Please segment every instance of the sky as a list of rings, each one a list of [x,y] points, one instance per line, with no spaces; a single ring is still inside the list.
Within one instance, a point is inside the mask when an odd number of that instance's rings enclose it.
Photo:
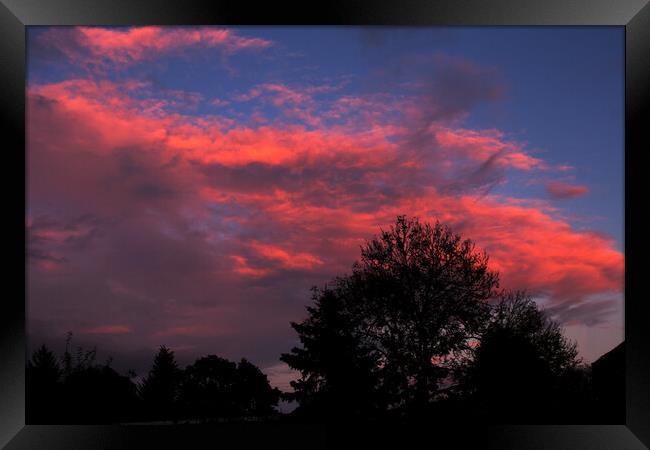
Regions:
[[[299,341],[289,322],[305,319],[311,288],[350,271],[362,244],[403,214],[431,222],[439,220],[486,251],[505,289],[526,289],[577,342],[582,356],[589,363],[623,340],[624,206],[624,36],[622,27],[444,28],[406,27],[28,27],[27,79],[27,298],[28,338],[31,348],[44,342],[60,353],[71,330],[74,345],[97,346],[98,355],[112,355],[115,366],[145,374],[159,345],[171,346],[182,365],[206,354],[253,361],[267,373],[272,383],[286,390],[293,373],[277,359]]]

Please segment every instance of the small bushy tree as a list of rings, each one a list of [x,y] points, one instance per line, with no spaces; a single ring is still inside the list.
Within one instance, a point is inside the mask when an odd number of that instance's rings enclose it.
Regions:
[[[571,384],[578,389],[580,380],[580,360],[577,355],[576,343],[566,340],[559,324],[551,319],[539,308],[531,297],[522,292],[506,293],[493,308],[491,318],[480,340],[480,345],[474,350],[474,357],[468,368],[463,384],[466,393],[471,395],[480,414],[498,422],[526,422],[537,423],[558,417],[553,411],[568,399],[567,384]]]

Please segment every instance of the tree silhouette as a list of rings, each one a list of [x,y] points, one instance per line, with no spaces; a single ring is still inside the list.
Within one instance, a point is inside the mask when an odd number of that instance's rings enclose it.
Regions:
[[[138,387],[132,380],[136,375],[132,370],[128,375],[121,375],[110,366],[112,357],[103,364],[96,363],[96,349],[86,350],[79,346],[71,353],[71,343],[72,333],[68,333],[65,352],[59,360],[47,347],[42,346],[34,352],[26,367],[27,381],[27,424],[85,424],[118,423],[140,421],[174,421],[190,418],[205,420],[243,418],[268,419],[277,413],[276,408],[281,392],[271,386],[267,377],[258,367],[242,358],[238,364],[213,355],[200,358],[184,371],[178,367],[173,351],[162,345],[154,358],[152,368]]]
[[[108,365],[92,365],[78,368],[66,377],[64,384],[64,393],[63,406],[67,423],[85,424],[120,423],[120,422],[132,420],[137,407],[137,397],[136,386],[128,376],[121,375]]]
[[[209,355],[194,361],[196,362],[186,368],[182,389],[184,402],[191,417],[210,419],[235,416],[238,412],[235,402],[234,390],[237,380],[237,367],[235,363],[214,355]]]
[[[309,317],[301,324],[294,326],[303,344],[303,349],[294,349],[289,357],[283,355],[284,360],[302,373],[302,379],[294,386],[299,397],[335,384],[331,367],[326,367],[320,356],[337,349],[319,334],[318,326],[325,330],[331,328],[330,334],[348,336],[348,343],[360,354],[374,358],[375,367],[366,369],[368,379],[372,379],[372,371],[377,370],[380,391],[391,407],[415,407],[416,411],[422,412],[439,391],[441,382],[450,372],[440,361],[454,353],[468,350],[472,340],[479,336],[489,314],[488,300],[495,296],[499,275],[488,270],[486,254],[476,251],[474,244],[437,222],[433,226],[399,215],[396,224],[362,246],[360,260],[354,263],[352,274],[334,281],[339,317],[328,325],[322,326],[327,315],[325,299],[308,309]],[[337,324],[345,324],[342,330]]]
[[[292,322],[292,326],[299,335],[302,347],[294,347],[290,353],[283,354],[280,359],[303,374],[300,380],[290,382],[295,392],[286,396],[291,400],[297,400],[300,404],[299,413],[309,416],[318,416],[322,419],[345,419],[355,416],[372,414],[373,410],[380,406],[381,398],[377,389],[378,381],[377,369],[379,362],[377,356],[370,348],[366,348],[359,334],[359,318],[349,312],[346,308],[349,303],[347,297],[346,282],[341,278],[335,287],[322,289],[312,288],[314,305],[307,308],[310,316],[301,323]]]
[[[48,419],[56,414],[61,394],[61,385],[60,380],[62,373],[60,366],[56,357],[45,345],[43,345],[35,351],[27,365],[26,372],[26,422],[32,424],[47,423]]]
[[[291,323],[301,343],[279,358],[302,375],[291,383],[294,392],[283,395],[300,403],[292,417],[301,420],[427,419],[437,423],[452,421],[475,421],[479,423],[581,423],[621,421],[624,414],[624,345],[619,346],[588,367],[578,358],[576,344],[566,339],[559,324],[552,320],[527,293],[498,291],[498,274],[488,269],[488,256],[438,222],[432,225],[399,216],[395,224],[364,244],[350,274],[336,278],[322,288],[312,288],[312,302],[303,321]],[[203,356],[181,371],[170,348],[161,345],[150,371],[137,390],[131,376],[120,375],[107,363],[96,364],[96,349],[71,351],[71,332],[61,362],[44,345],[35,351],[27,365],[27,419],[29,423],[115,423],[135,421],[194,419],[212,421],[277,418],[276,408],[281,394],[259,368],[244,358],[237,363],[214,355]]]
[[[129,419],[135,410],[137,403],[137,387],[128,376],[122,376],[110,367],[111,359],[102,364],[96,363],[97,348],[86,350],[82,346],[77,346],[74,355],[70,352],[72,333],[68,333],[66,341],[66,350],[63,357],[65,378],[63,384],[63,397],[62,404],[66,423],[86,424],[117,423]]]
[[[197,418],[209,421],[257,416],[267,416],[274,413],[279,399],[279,391],[271,387],[266,376],[254,365],[243,358],[238,364],[215,355],[208,355],[197,360],[185,369],[182,386],[182,397],[186,415],[192,418]]]
[[[463,384],[466,391],[474,399],[477,413],[485,419],[499,423],[540,423],[559,419],[557,407],[564,404],[564,411],[572,402],[572,390],[568,386],[578,387],[580,382],[578,370],[580,361],[577,357],[576,344],[568,341],[563,335],[560,326],[546,316],[529,296],[522,292],[507,293],[494,307],[491,319],[480,340],[480,344],[475,350]]]
[[[152,418],[175,418],[178,411],[177,409],[181,378],[181,372],[175,359],[174,352],[165,346],[161,346],[158,352],[154,358],[153,365],[148,375],[143,381],[140,386],[140,394],[143,400],[146,415]]]
[[[258,417],[269,416],[276,412],[274,407],[279,403],[280,391],[276,388],[272,388],[269,383],[268,378],[259,368],[245,359],[241,359],[237,366],[237,381],[235,389],[235,398],[241,415]]]

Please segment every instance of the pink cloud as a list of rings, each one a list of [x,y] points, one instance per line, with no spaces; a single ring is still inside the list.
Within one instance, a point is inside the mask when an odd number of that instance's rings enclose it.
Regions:
[[[551,303],[556,305],[574,299],[582,299],[601,292],[622,292],[624,260],[622,253],[615,249],[611,239],[593,233],[576,231],[569,224],[553,217],[540,206],[503,203],[503,199],[488,196],[482,200],[470,195],[461,197],[441,195],[432,189],[394,204],[378,205],[368,213],[354,212],[353,196],[338,197],[336,206],[326,207],[311,202],[306,198],[277,195],[238,195],[233,199],[238,203],[264,213],[265,222],[276,229],[299,230],[296,239],[314,248],[313,254],[323,261],[332,260],[332,272],[349,269],[349,263],[358,256],[358,245],[377,232],[378,228],[390,224],[395,216],[406,211],[428,221],[440,220],[452,226],[464,236],[470,237],[491,255],[491,268],[500,271],[504,287],[530,290],[537,295],[548,296]],[[288,252],[271,247],[258,246],[261,255],[281,261],[290,259]],[[293,255],[293,260],[311,264],[309,257],[300,258]]]
[[[300,119],[305,123],[312,126],[318,126],[322,124],[322,117],[332,117],[332,114],[324,114],[321,110],[323,105],[316,101],[315,96],[324,93],[330,93],[339,90],[342,86],[328,85],[321,85],[297,87],[291,87],[284,84],[276,83],[266,83],[254,87],[246,93],[234,96],[235,100],[245,102],[255,100],[265,101],[271,104],[276,108],[282,111],[287,117]]]
[[[220,48],[229,53],[252,49],[263,49],[271,46],[272,42],[264,39],[239,36],[233,30],[211,27],[195,27],[191,28],[173,27],[144,26],[125,28],[77,27],[63,31],[56,29],[45,32],[41,39],[47,44],[59,49],[71,62],[101,66],[107,61],[119,66],[126,66],[164,54],[193,46],[202,46],[210,48]]]
[[[58,110],[57,115],[63,116],[66,123],[81,122],[83,132],[94,136],[97,150],[137,145],[151,147],[163,147],[168,158],[182,154],[184,159],[190,159],[206,163],[217,163],[229,165],[244,165],[257,162],[276,165],[303,162],[312,163],[330,161],[340,165],[357,164],[363,160],[363,164],[382,164],[388,153],[394,153],[394,145],[385,141],[382,133],[366,134],[351,138],[344,129],[316,130],[306,130],[300,125],[277,127],[264,126],[256,128],[237,127],[223,130],[232,123],[217,117],[193,120],[176,113],[168,113],[154,105],[147,107],[150,101],[138,102],[127,95],[127,87],[109,82],[96,82],[84,80],[69,80],[61,83],[30,88],[30,95],[33,100],[50,102],[49,106]]]
[[[234,263],[234,272],[240,275],[248,277],[262,277],[268,275],[271,271],[267,268],[254,268],[249,266],[247,258],[239,255],[231,255],[230,257]]]
[[[502,132],[493,129],[480,131],[461,129],[438,128],[434,130],[435,138],[442,148],[454,152],[460,152],[464,156],[481,161],[486,161],[492,157],[496,157],[497,164],[523,170],[528,170],[545,167],[543,161],[526,154],[520,144],[504,141]],[[453,152],[449,156],[454,157]]]
[[[613,247],[612,241],[590,233],[576,231],[568,224],[537,209],[502,205],[490,200],[480,203],[471,198],[464,198],[463,202],[474,219],[465,227],[466,233],[490,254],[492,267],[500,271],[505,287],[527,289],[536,293],[549,295],[554,303],[579,298],[605,291],[622,292],[624,260],[623,255]]]
[[[278,246],[260,243],[258,242],[254,242],[250,244],[254,251],[262,257],[270,260],[277,261],[285,268],[290,269],[310,269],[318,265],[322,265],[323,261],[316,256],[305,252],[296,252],[292,253]]]
[[[312,127],[281,122],[249,125],[218,116],[193,117],[164,107],[170,96],[134,96],[150,89],[146,83],[70,80],[59,83],[29,87],[28,121],[31,200],[65,198],[69,204],[80,205],[110,217],[120,217],[129,233],[173,241],[190,253],[186,261],[200,261],[201,266],[184,279],[218,284],[207,300],[201,292],[194,294],[198,303],[209,304],[229,285],[228,301],[236,302],[241,286],[257,286],[285,269],[294,272],[290,288],[324,281],[347,270],[358,255],[359,245],[404,213],[432,221],[438,219],[475,241],[491,255],[491,267],[500,271],[504,287],[528,289],[548,298],[551,306],[586,303],[593,295],[605,292],[622,295],[623,255],[608,238],[573,229],[546,201],[479,195],[467,190],[443,190],[445,179],[429,168],[433,164],[454,178],[464,167],[476,168],[494,160],[494,166],[524,171],[551,168],[542,160],[529,155],[523,144],[508,139],[498,130],[470,130],[446,121],[435,121],[420,131],[433,140],[417,141],[407,123],[389,125],[385,119],[399,103],[386,102],[378,109],[376,99],[349,98],[336,102],[341,123],[330,126],[316,121]],[[258,93],[280,108],[314,102],[311,92],[270,84]],[[41,238],[55,246],[65,242],[78,231],[42,229]],[[209,331],[171,323],[162,332],[201,336]],[[65,245],[46,249],[57,257],[81,258]],[[589,306],[572,312],[572,321],[578,313],[588,316]],[[161,251],[157,243],[137,254]],[[157,264],[168,264],[166,259],[154,258]],[[364,117],[365,125],[360,127],[357,117]],[[347,114],[356,109],[357,114],[348,120]],[[116,251],[107,245],[102,252]],[[184,95],[172,92],[171,99]],[[113,245],[125,246],[121,239]],[[156,298],[143,290],[147,298]],[[118,273],[116,279],[128,278]]]
[[[92,224],[86,223],[79,224],[71,227],[69,224],[53,223],[50,224],[37,222],[35,225],[33,223],[29,228],[31,242],[38,241],[49,241],[60,244],[76,239],[84,238],[91,234],[94,228]]]
[[[589,191],[589,187],[581,185],[576,185],[559,181],[554,181],[546,184],[546,190],[551,197],[555,199],[568,199],[578,197],[587,194]]]

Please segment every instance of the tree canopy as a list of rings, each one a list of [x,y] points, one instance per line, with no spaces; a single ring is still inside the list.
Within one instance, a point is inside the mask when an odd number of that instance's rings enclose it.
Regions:
[[[280,358],[302,375],[294,382],[292,398],[298,400],[303,410],[312,409],[331,417],[337,416],[336,405],[345,404],[348,412],[367,414],[376,411],[401,411],[405,414],[422,415],[437,399],[447,399],[459,392],[476,404],[499,404],[499,398],[509,398],[514,411],[524,399],[532,400],[530,392],[536,392],[538,400],[559,387],[566,374],[578,366],[576,345],[565,338],[559,325],[547,317],[530,297],[521,292],[509,293],[499,289],[499,275],[488,267],[488,254],[478,250],[471,240],[463,238],[438,222],[433,224],[421,223],[418,219],[399,216],[394,225],[362,245],[360,259],[353,264],[351,273],[334,279],[323,288],[313,288],[313,305],[307,307],[308,318],[292,325],[302,343]]]
[[[182,385],[182,396],[186,415],[190,417],[213,419],[228,417],[250,417],[267,416],[273,414],[278,403],[280,394],[279,390],[271,387],[266,376],[254,365],[245,359],[240,360],[239,364],[214,355],[209,355],[199,359],[185,369]]]

